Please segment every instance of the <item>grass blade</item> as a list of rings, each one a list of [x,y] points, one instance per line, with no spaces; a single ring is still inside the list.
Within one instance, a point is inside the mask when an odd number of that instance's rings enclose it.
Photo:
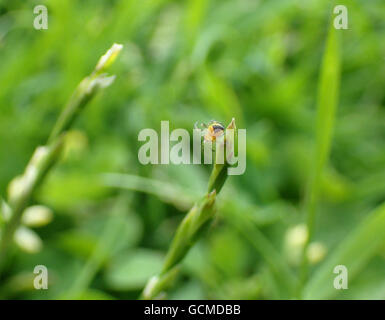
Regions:
[[[240,214],[230,211],[223,211],[226,221],[231,225],[246,239],[250,242],[250,243],[263,258],[266,262],[275,278],[282,286],[281,288],[285,290],[284,297],[286,293],[286,298],[289,298],[293,292],[295,287],[296,279],[292,271],[284,259],[282,259],[282,255],[278,252],[272,244],[257,227],[250,216],[244,213]]]
[[[316,143],[313,166],[305,204],[307,226],[309,234],[307,241],[304,247],[301,269],[300,288],[306,281],[308,274],[308,262],[305,254],[309,244],[313,238],[316,212],[319,198],[319,193],[322,174],[329,157],[336,111],[338,102],[340,78],[340,51],[337,30],[330,24],[325,50],[322,63],[318,89],[317,106],[316,135]]]
[[[357,227],[340,245],[329,257],[315,273],[304,289],[304,299],[319,299],[332,298],[340,292],[333,287],[333,279],[337,276],[333,272],[334,267],[338,265],[345,265],[348,270],[348,277],[349,281],[364,268],[369,260],[379,249],[385,243],[385,203],[379,207],[362,222]]]

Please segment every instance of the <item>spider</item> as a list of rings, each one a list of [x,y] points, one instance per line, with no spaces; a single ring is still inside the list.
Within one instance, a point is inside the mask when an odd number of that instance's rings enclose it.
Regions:
[[[225,130],[224,126],[219,122],[215,120],[211,120],[208,124],[202,123],[200,127],[204,128],[203,134],[204,138],[204,142],[210,141],[211,142],[215,141],[216,139],[224,134],[224,130]],[[198,123],[197,121],[194,125],[195,129],[199,129],[198,127]]]

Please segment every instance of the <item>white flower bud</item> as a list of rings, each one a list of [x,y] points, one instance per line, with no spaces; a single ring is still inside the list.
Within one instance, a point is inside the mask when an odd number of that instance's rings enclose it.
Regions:
[[[52,210],[45,206],[40,205],[36,205],[34,206],[28,207],[23,213],[22,219],[22,223],[27,226],[30,227],[38,227],[43,226],[51,222],[53,217],[53,215]]]
[[[12,210],[8,204],[3,200],[1,200],[1,207],[0,212],[2,216],[0,217],[0,221],[9,221],[9,218],[10,220],[12,214]]]
[[[16,231],[14,235],[14,240],[17,245],[23,250],[29,253],[35,253],[39,252],[42,248],[42,241],[38,235],[32,230],[28,228],[24,227],[19,227]]]
[[[299,246],[303,247],[303,246],[307,240],[308,236],[308,231],[306,225],[302,224],[301,224],[289,229],[287,233],[286,238],[287,243],[291,246]]]
[[[310,263],[315,264],[316,264],[321,261],[325,257],[327,250],[324,244],[323,244],[319,242],[314,242],[310,243],[308,248],[307,249],[307,256]]]
[[[285,241],[285,248],[286,254],[290,263],[294,265],[298,265],[301,259],[302,251],[308,237],[308,232],[307,228],[305,224],[299,224],[289,229],[286,234]]]

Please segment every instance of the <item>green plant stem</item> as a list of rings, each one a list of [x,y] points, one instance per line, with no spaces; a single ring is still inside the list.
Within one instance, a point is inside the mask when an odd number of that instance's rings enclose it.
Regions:
[[[142,298],[147,300],[156,298],[161,292],[169,286],[171,281],[169,281],[175,277],[170,277],[170,275],[175,273],[170,271],[175,268],[185,256],[189,250],[197,240],[207,224],[214,215],[214,204],[216,196],[215,190],[205,196],[192,207],[179,226],[173,239],[164,262],[161,273],[157,276],[150,279],[142,293]]]
[[[113,81],[115,77],[109,77],[103,72],[115,59],[122,47],[121,45],[114,44],[100,60],[91,75],[82,80],[67,104],[55,125],[46,146],[37,148],[27,167],[23,176],[15,178],[11,183],[9,190],[8,201],[12,212],[10,220],[5,224],[1,233],[0,244],[0,268],[3,266],[8,249],[12,241],[14,233],[20,224],[22,215],[30,200],[40,183],[42,183],[45,177],[52,167],[58,160],[66,131],[70,128],[78,115],[85,106],[95,95],[99,89],[109,86]]]
[[[59,117],[49,137],[48,142],[51,142],[57,138],[61,133],[66,131],[70,128],[77,117],[87,104],[95,95],[96,92],[101,88],[110,84],[110,82],[115,78],[111,77],[106,77],[105,75],[101,75],[93,73],[92,75],[85,78],[81,81],[75,90],[63,111]]]
[[[12,213],[10,220],[6,223],[1,235],[0,248],[0,267],[3,266],[7,250],[12,242],[13,236],[15,231],[19,225],[24,210],[28,204],[32,196],[38,185],[42,182],[52,166],[56,163],[61,151],[63,143],[63,137],[59,137],[55,142],[48,146],[38,148],[28,165],[25,173],[19,181],[20,187],[20,191],[17,196],[9,201]]]
[[[162,294],[171,284],[177,273],[179,264],[197,240],[215,214],[214,205],[217,193],[221,190],[227,177],[228,164],[226,160],[222,165],[215,161],[213,167],[211,175],[209,179],[207,194],[200,200],[194,204],[194,205],[182,221],[178,228],[170,246],[160,274],[151,278],[147,283],[142,293],[141,298],[147,300],[160,298]],[[236,130],[234,118],[226,129]],[[225,145],[230,145],[235,141],[225,141]],[[217,159],[218,151],[215,154],[215,160]]]

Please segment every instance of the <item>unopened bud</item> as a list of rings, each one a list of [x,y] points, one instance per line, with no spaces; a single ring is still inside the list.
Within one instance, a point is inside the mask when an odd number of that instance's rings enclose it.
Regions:
[[[35,253],[39,252],[42,248],[42,241],[38,235],[32,230],[28,228],[24,227],[19,227],[16,231],[14,235],[14,240],[17,245],[23,250],[29,253]]]
[[[322,243],[318,242],[312,242],[314,243],[310,243],[308,248],[307,249],[307,255],[309,262],[313,264],[317,264],[318,262],[322,261],[326,254],[327,250],[325,246]]]
[[[123,45],[114,43],[110,49],[100,58],[95,69],[96,72],[99,73],[103,72],[105,70],[113,63],[123,47]]]
[[[40,205],[36,205],[34,206],[28,207],[23,213],[22,219],[22,223],[27,226],[30,227],[40,227],[45,225],[51,222],[52,220],[53,215],[52,210],[45,206]]]

